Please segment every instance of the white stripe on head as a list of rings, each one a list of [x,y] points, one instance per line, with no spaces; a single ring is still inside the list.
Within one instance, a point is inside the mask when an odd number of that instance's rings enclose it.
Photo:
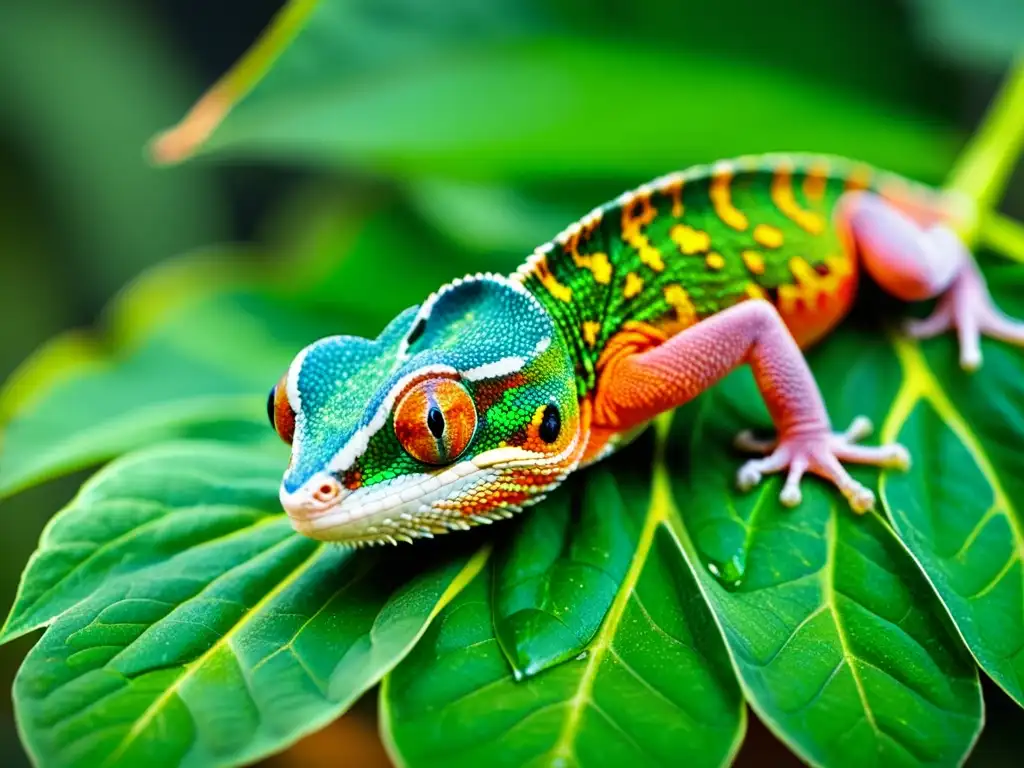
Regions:
[[[510,356],[466,370],[461,372],[462,377],[469,381],[473,381],[504,376],[514,373],[522,369],[528,363],[524,358],[516,356]]]
[[[313,345],[308,345],[297,354],[290,365],[285,379],[286,394],[289,405],[295,415],[295,424],[293,432],[292,451],[292,464],[297,464],[301,450],[301,442],[300,438],[305,421],[305,417],[302,406],[302,397],[299,387],[299,377],[305,360]]]

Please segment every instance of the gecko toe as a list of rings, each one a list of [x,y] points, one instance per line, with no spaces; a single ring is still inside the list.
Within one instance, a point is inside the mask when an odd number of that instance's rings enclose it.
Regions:
[[[875,494],[869,489],[858,483],[856,486],[849,489],[846,494],[848,500],[852,510],[858,514],[863,514],[873,509],[876,502]]]
[[[798,506],[802,501],[802,493],[798,485],[786,485],[779,494],[779,501],[785,506],[792,508]]]
[[[761,472],[751,465],[754,462],[746,462],[740,469],[737,474],[737,486],[742,491],[748,491],[761,482],[762,476]]]

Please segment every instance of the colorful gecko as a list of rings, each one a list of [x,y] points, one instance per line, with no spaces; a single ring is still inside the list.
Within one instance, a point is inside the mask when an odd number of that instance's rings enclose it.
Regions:
[[[738,486],[749,490],[767,473],[788,471],[779,499],[788,506],[801,502],[800,478],[809,471],[835,484],[856,512],[872,508],[875,495],[846,472],[843,461],[906,469],[910,458],[902,445],[858,446],[872,426],[860,417],[843,433],[834,432],[815,381],[800,350],[828,333],[851,308],[863,272],[888,293],[908,302],[941,296],[932,316],[907,324],[907,333],[920,339],[956,328],[963,367],[978,367],[982,333],[1024,345],[1024,327],[996,310],[973,259],[952,228],[974,213],[966,202],[861,164],[830,157],[774,155],[724,161],[665,176],[600,207],[541,247],[510,277],[486,274],[455,280],[393,320],[375,340],[335,335],[302,349],[269,397],[268,414],[279,435],[293,447],[279,497],[296,530],[316,539],[356,544],[407,541],[506,517],[543,497],[575,469],[603,457],[656,416],[691,399],[742,364],[750,365],[778,434],[774,441],[758,441],[747,431],[736,438],[739,448],[762,454],[739,467]]]

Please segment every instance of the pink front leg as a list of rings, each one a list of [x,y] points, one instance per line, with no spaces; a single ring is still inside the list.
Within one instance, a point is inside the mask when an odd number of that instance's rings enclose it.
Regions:
[[[740,365],[748,362],[779,434],[776,441],[760,443],[745,432],[738,437],[739,447],[766,452],[766,457],[746,462],[738,472],[738,485],[745,490],[757,485],[763,474],[789,470],[780,498],[783,503],[793,507],[801,501],[800,480],[808,470],[833,482],[859,513],[870,509],[876,500],[872,491],[854,480],[840,463],[844,461],[906,468],[910,456],[901,445],[867,447],[854,444],[870,430],[868,419],[858,418],[846,433],[834,433],[818,388],[802,354],[775,308],[768,301],[746,301],[698,323],[650,350],[610,361],[600,377],[594,418],[603,426],[626,429],[686,402],[707,389]]]

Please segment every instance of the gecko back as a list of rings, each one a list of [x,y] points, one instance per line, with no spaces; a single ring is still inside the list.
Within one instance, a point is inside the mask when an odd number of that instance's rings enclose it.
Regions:
[[[857,259],[833,215],[844,193],[867,189],[889,200],[923,224],[953,217],[955,202],[932,188],[842,158],[802,155],[762,155],[724,161],[663,176],[596,209],[537,250],[517,275],[544,304],[577,351],[581,392],[591,389],[600,354],[619,331],[639,325],[668,336],[747,298],[765,298],[775,304],[794,336],[805,347],[825,334],[846,314],[854,299],[858,277]]]

